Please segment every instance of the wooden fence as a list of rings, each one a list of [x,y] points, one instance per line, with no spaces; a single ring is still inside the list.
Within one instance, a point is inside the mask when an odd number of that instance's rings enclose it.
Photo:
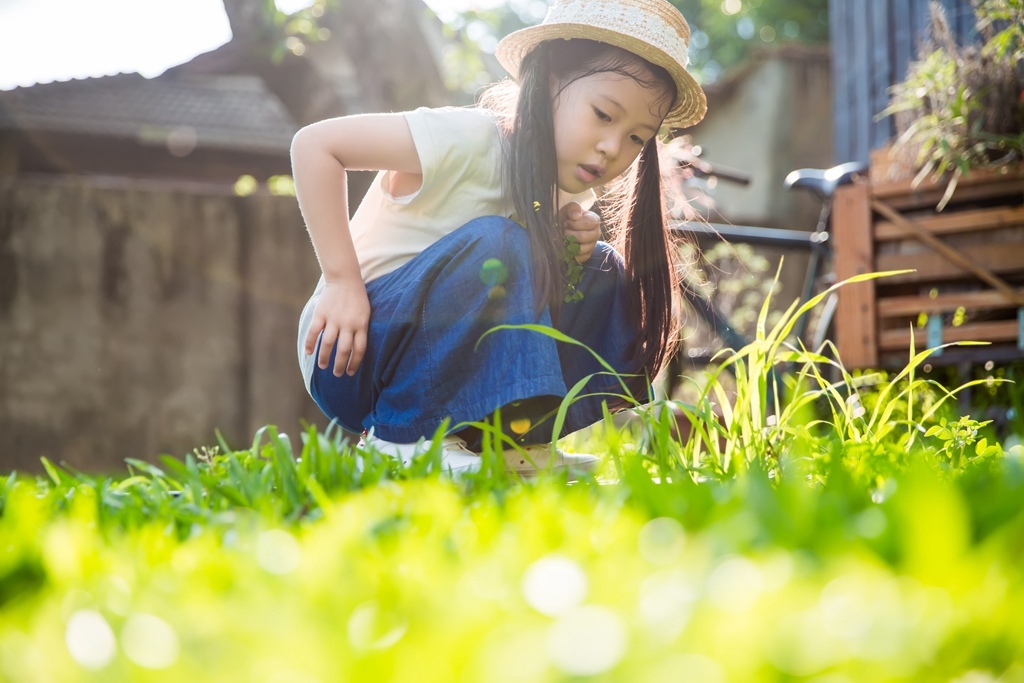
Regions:
[[[242,447],[259,426],[270,423],[297,437],[301,418],[323,425],[322,415],[305,393],[295,359],[295,331],[300,310],[320,273],[293,197],[260,196],[236,197],[225,191],[94,179],[42,177],[0,181],[0,470],[38,469],[40,455],[93,471],[121,468],[125,457],[152,459],[163,452],[181,456],[198,446],[213,445],[219,429],[233,447]]]
[[[832,50],[834,148],[836,164],[851,161],[868,162],[870,151],[884,146],[894,134],[893,118],[889,117],[876,121],[875,117],[888,105],[888,88],[904,79],[909,63],[917,58],[920,41],[926,35],[929,13],[929,0],[829,0],[830,39]],[[962,44],[975,39],[975,18],[969,0],[941,0],[951,27]]]
[[[912,337],[914,349],[937,348],[949,342],[987,342],[985,346],[962,346],[935,351],[928,362],[968,364],[990,361],[1002,362],[1024,358],[1024,164],[991,170],[977,169],[960,180],[947,207],[940,213],[934,209],[946,188],[943,182],[884,181],[885,171],[872,169],[872,178],[837,190],[833,229],[837,279],[842,280],[862,273],[907,270],[903,274],[851,285],[840,289],[835,331],[840,356],[847,368],[902,367],[909,361]]]

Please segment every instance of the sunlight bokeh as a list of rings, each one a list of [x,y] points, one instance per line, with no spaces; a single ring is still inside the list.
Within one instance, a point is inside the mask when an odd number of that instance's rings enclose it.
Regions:
[[[142,3],[131,0],[106,0],[84,3],[77,0],[53,0],[45,4],[28,0],[8,0],[0,5],[0,90],[42,82],[134,72],[150,77],[158,75],[170,66],[186,61],[197,54],[213,49],[231,39],[227,18],[219,0],[152,0]]]
[[[133,0],[54,0],[44,3],[33,0],[2,0],[0,4],[0,90],[46,82],[136,72],[148,77],[155,77],[170,67],[187,61],[196,55],[214,49],[231,39],[231,33],[221,0],[147,0],[143,3]],[[501,4],[499,0],[428,0],[427,4],[440,15],[472,8],[485,8]],[[276,0],[280,10],[291,13],[309,5],[311,0]]]

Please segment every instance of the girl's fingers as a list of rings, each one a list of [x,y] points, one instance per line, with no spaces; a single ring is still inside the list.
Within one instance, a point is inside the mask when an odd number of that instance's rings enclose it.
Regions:
[[[569,219],[563,220],[562,225],[564,230],[576,232],[592,233],[599,236],[601,224],[599,216],[593,212],[584,212],[580,218],[575,220]]]
[[[360,366],[366,350],[367,342],[367,334],[365,330],[357,330],[353,338],[352,354],[348,364],[348,374],[351,376],[355,374]]]
[[[592,231],[567,230],[563,232],[565,235],[574,237],[581,246],[581,248],[587,249],[585,248],[593,249],[600,237],[599,231]]]
[[[319,324],[314,320],[307,334],[304,344],[304,350],[307,355],[312,355],[316,347],[316,342],[319,335],[323,328],[323,323]]]
[[[345,372],[346,368],[349,364],[349,360],[351,355],[352,349],[351,337],[347,333],[340,336],[338,340],[333,373],[337,377],[341,377]]]
[[[353,332],[343,331],[338,337],[334,368],[334,375],[340,377],[344,374],[351,376],[355,374],[360,366],[366,350],[367,340],[367,332],[363,329],[357,329]]]
[[[305,341],[305,351],[307,355],[311,355],[315,352],[317,341],[320,335],[325,329],[327,325],[327,319],[322,315],[318,314],[318,311],[314,311],[314,315],[308,332]]]
[[[338,335],[337,329],[332,327],[326,327],[323,331],[318,358],[318,367],[325,370],[329,366],[331,353]]]
[[[577,262],[584,263],[590,258],[597,242],[601,238],[600,218],[594,211],[584,211],[576,202],[569,202],[560,212],[564,235],[573,237],[580,245],[580,250],[576,257]]]
[[[360,281],[356,287],[343,283],[327,283],[314,312],[312,324],[305,340],[305,351],[310,354],[315,352],[317,335],[321,337],[319,352],[317,356],[317,365],[322,371],[332,366],[331,356],[334,356],[332,371],[337,378],[347,373],[353,376],[359,366],[366,349],[370,311],[364,287]]]
[[[600,231],[597,229],[584,229],[573,228],[563,230],[563,233],[568,236],[570,235],[576,238],[577,242],[591,244],[597,242],[600,237]]]
[[[595,248],[600,235],[598,231],[564,230],[565,235],[574,237],[580,246],[580,250],[576,257],[577,262],[582,263],[586,262],[592,254]]]
[[[562,222],[579,220],[584,214],[581,205],[577,202],[570,202],[560,208],[559,217]]]

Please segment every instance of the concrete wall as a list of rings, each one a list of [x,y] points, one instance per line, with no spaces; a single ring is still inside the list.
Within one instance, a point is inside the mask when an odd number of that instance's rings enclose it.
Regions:
[[[708,87],[709,110],[706,119],[691,131],[693,142],[703,148],[702,158],[711,163],[743,171],[751,176],[752,182],[746,187],[723,181],[709,191],[718,215],[710,215],[710,220],[742,225],[764,226],[809,231],[814,229],[821,205],[806,191],[789,191],[784,188],[784,180],[790,171],[804,167],[826,168],[833,165],[830,70],[827,50],[805,47],[787,47],[761,54],[740,71],[722,83]],[[772,262],[772,274],[780,257],[784,255],[783,294],[778,300],[783,307],[799,294],[807,257],[799,251],[757,247],[757,251]]]
[[[233,447],[243,447],[258,427],[271,422],[297,436],[300,418],[322,423],[322,416],[304,392],[294,356],[295,323],[318,274],[317,264],[293,198],[265,196],[236,197],[216,192],[119,182],[116,187],[98,180],[73,179],[0,180],[0,471],[37,469],[40,455],[91,471],[120,470],[126,457],[153,459],[163,452],[181,456],[196,447],[215,444],[215,430],[220,429]]]
[[[733,223],[765,225],[793,229],[813,229],[819,206],[807,193],[787,191],[782,184],[788,172],[801,167],[827,167],[833,165],[830,74],[827,52],[804,49],[789,49],[765,54],[755,60],[729,84],[709,88],[709,112],[706,119],[693,130],[694,142],[704,148],[703,158],[713,164],[719,164],[745,171],[752,176],[751,184],[745,187],[723,182],[712,191],[717,209]]]

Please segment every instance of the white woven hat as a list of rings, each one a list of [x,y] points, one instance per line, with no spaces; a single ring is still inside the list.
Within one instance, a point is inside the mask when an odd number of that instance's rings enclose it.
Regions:
[[[706,113],[706,98],[701,88],[687,70],[690,33],[689,26],[679,11],[666,0],[555,0],[541,24],[516,31],[503,38],[496,47],[496,58],[513,78],[518,78],[521,61],[528,52],[541,42],[556,39],[587,39],[607,43],[627,50],[664,69],[672,76],[678,91],[676,102],[663,123],[673,127],[686,127],[699,122]]]

